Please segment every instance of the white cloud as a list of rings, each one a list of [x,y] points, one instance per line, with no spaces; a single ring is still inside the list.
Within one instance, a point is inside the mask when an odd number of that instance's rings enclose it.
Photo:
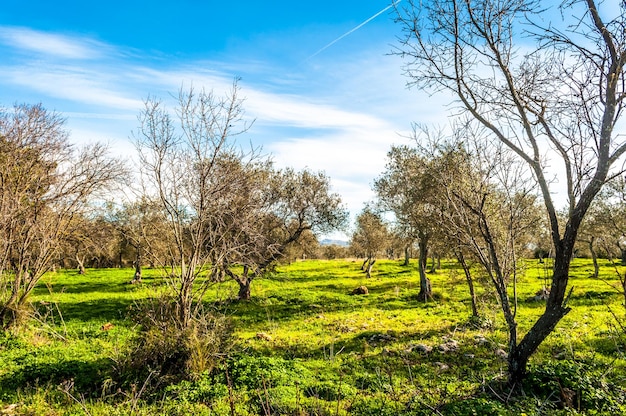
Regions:
[[[371,183],[384,169],[386,154],[392,143],[404,140],[397,132],[409,129],[411,121],[425,115],[436,117],[432,100],[419,98],[419,93],[406,91],[396,62],[387,62],[379,52],[370,58],[362,51],[360,57],[352,59],[347,63],[327,62],[328,67],[283,69],[285,76],[272,84],[280,70],[276,69],[272,78],[248,76],[239,84],[247,115],[258,120],[244,140],[263,143],[265,151],[270,152],[278,165],[325,171],[331,178],[334,190],[341,195],[352,213],[360,211],[364,203],[373,197]],[[180,88],[208,89],[220,96],[231,89],[237,70],[236,64],[205,61],[170,63],[119,53],[114,47],[89,40],[25,30],[19,31],[0,28],[0,42],[15,39],[15,44],[3,47],[13,58],[0,66],[0,92],[3,85],[19,88],[41,97],[44,106],[49,101],[55,103],[55,109],[66,116],[74,139],[79,142],[98,140],[109,142],[119,154],[133,152],[128,138],[137,126],[137,115],[143,106],[142,100],[149,96],[155,96],[169,103]],[[51,51],[44,66],[37,57],[20,54],[23,50],[44,53],[43,48]],[[15,97],[8,99],[0,94],[0,101],[15,101]],[[251,71],[250,67],[241,66],[242,72]]]
[[[67,59],[82,60],[95,59],[101,56],[102,51],[109,48],[105,44],[86,38],[79,38],[37,31],[28,28],[0,27],[0,42],[4,43],[11,47],[20,51],[33,53]]]
[[[106,72],[94,71],[79,67],[50,65],[44,67],[33,64],[33,65],[14,67],[0,67],[0,73],[5,80],[13,84],[39,92],[43,96],[66,100],[78,104],[87,104],[121,110],[131,110],[135,111],[141,107],[141,100],[134,97],[127,96],[117,86],[112,84],[109,76]]]

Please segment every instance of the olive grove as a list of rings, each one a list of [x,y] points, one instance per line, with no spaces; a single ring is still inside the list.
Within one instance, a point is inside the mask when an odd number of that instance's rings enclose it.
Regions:
[[[557,8],[532,0],[481,1],[463,0],[436,0],[429,2],[408,2],[396,5],[398,21],[404,33],[396,52],[406,60],[405,68],[410,84],[434,92],[452,93],[456,114],[464,115],[483,137],[500,141],[522,161],[539,188],[550,230],[555,259],[549,296],[543,313],[521,339],[510,343],[508,363],[509,381],[514,385],[524,377],[529,358],[568,312],[569,268],[579,230],[589,208],[605,183],[623,171],[623,156],[626,151],[626,138],[617,131],[626,96],[626,3],[597,5],[594,0],[566,0]],[[556,189],[564,189],[567,208],[564,222],[559,222]]]

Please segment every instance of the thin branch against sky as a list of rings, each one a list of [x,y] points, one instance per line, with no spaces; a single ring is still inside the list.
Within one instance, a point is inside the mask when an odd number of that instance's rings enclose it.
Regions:
[[[346,32],[329,43],[308,57],[306,60],[307,61],[311,59],[327,49],[347,36],[353,33],[361,28],[365,25],[373,20],[391,8],[394,7],[403,0],[397,0],[391,4],[381,10],[361,23],[350,30]]]

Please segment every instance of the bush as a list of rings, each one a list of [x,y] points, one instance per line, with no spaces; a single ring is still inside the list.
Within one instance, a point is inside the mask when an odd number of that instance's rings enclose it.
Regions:
[[[625,410],[626,400],[626,391],[608,382],[602,374],[606,369],[597,369],[590,365],[569,360],[554,362],[549,362],[532,370],[525,381],[524,387],[548,402],[550,397],[554,407],[563,408],[573,408],[578,410],[608,412],[619,414]]]
[[[121,360],[120,375],[123,380],[134,382],[151,379],[168,383],[194,378],[204,373],[210,374],[226,360],[233,346],[232,325],[224,315],[213,313],[202,310],[193,317],[186,326],[181,325],[175,302],[168,298],[164,298],[148,300],[133,311],[133,319],[140,324],[140,332],[129,355]]]

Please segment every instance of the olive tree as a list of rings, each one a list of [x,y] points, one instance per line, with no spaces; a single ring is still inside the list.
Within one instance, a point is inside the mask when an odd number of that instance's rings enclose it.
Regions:
[[[378,214],[372,211],[371,207],[367,207],[356,217],[356,228],[354,232],[350,243],[351,249],[356,255],[362,255],[365,259],[360,269],[365,271],[367,278],[371,278],[371,272],[377,257],[384,252],[390,246],[391,236],[386,224]]]
[[[561,3],[560,14],[536,0],[436,0],[420,3],[411,0],[397,5],[397,17],[404,34],[397,52],[406,59],[406,71],[410,84],[434,92],[450,93],[457,104],[456,112],[466,114],[487,133],[508,147],[526,166],[539,188],[550,227],[555,256],[550,293],[545,310],[520,341],[511,346],[508,366],[509,380],[513,385],[524,377],[530,357],[570,310],[567,301],[570,262],[580,226],[593,200],[607,180],[618,174],[621,168],[619,163],[626,149],[626,137],[615,132],[625,102],[626,26],[626,3],[620,2],[612,16],[592,0],[566,0]],[[557,186],[565,191],[567,199],[566,218],[563,224],[559,222],[555,194]],[[555,184],[555,168],[564,182]]]
[[[374,188],[382,208],[394,214],[398,227],[403,230],[402,234],[411,237],[412,241],[417,241],[419,250],[418,267],[420,278],[420,291],[417,298],[424,301],[432,299],[432,289],[430,281],[426,275],[426,268],[430,244],[438,228],[436,207],[438,196],[435,184],[432,179],[429,161],[421,156],[416,148],[405,146],[393,146],[388,155],[388,161],[385,172],[374,181]]]
[[[210,92],[180,91],[175,112],[170,111],[160,100],[148,99],[140,118],[140,127],[135,136],[146,197],[159,203],[164,213],[169,235],[172,239],[172,255],[175,263],[169,281],[175,293],[180,325],[185,327],[202,306],[201,299],[208,285],[227,275],[239,284],[239,299],[249,299],[251,282],[266,271],[275,261],[283,257],[291,245],[299,240],[306,231],[326,232],[339,226],[345,217],[338,195],[331,193],[329,179],[324,175],[308,171],[276,170],[269,159],[260,155],[258,148],[247,149],[237,143],[236,137],[247,131],[248,125],[244,122],[242,101],[238,96],[239,89],[235,82],[231,91],[221,98]]]
[[[347,212],[342,205],[340,196],[330,190],[330,178],[321,172],[313,172],[308,170],[296,171],[292,169],[277,170],[271,169],[262,176],[258,176],[261,180],[247,193],[248,197],[239,203],[247,208],[230,217],[235,224],[232,229],[236,236],[231,241],[236,245],[236,250],[228,250],[223,257],[224,269],[225,273],[239,284],[239,300],[250,300],[250,285],[255,278],[264,274],[288,254],[290,249],[304,238],[311,232],[315,234],[326,234],[342,228],[345,224],[347,217]],[[232,266],[236,264],[242,265],[242,272],[237,274]],[[236,205],[231,203],[231,208],[236,209]]]
[[[0,114],[0,234],[0,326],[6,327],[16,323],[26,308],[29,296],[45,272],[49,270],[62,246],[81,225],[81,220],[92,207],[91,203],[95,197],[104,198],[103,193],[124,176],[124,167],[120,161],[108,156],[108,148],[101,144],[88,145],[81,148],[72,146],[62,118],[53,112],[49,112],[40,105],[18,105],[11,109],[1,109]]]

